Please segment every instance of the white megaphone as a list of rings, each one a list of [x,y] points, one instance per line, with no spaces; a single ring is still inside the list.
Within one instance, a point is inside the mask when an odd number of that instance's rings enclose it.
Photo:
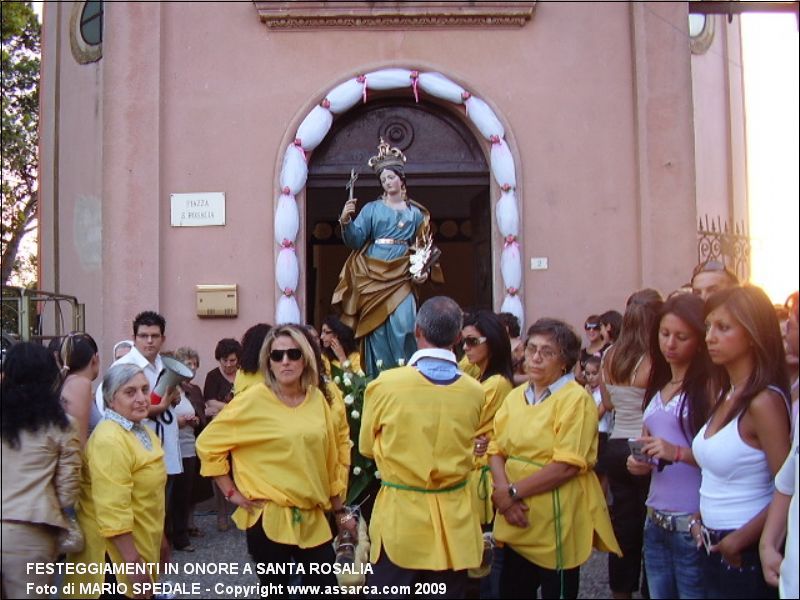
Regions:
[[[185,365],[179,361],[169,357],[161,357],[164,367],[159,375],[154,388],[151,392],[150,397],[152,405],[159,405],[169,387],[173,387],[185,381],[188,381],[194,377],[194,373]]]

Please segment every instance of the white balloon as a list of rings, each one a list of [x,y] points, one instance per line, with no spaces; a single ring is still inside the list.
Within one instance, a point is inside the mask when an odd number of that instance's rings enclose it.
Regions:
[[[518,238],[519,232],[519,216],[516,196],[514,189],[501,192],[501,196],[496,205],[496,217],[498,228],[504,239],[510,235]]]
[[[290,194],[295,195],[301,191],[304,187],[307,179],[308,169],[303,150],[292,143],[288,146],[284,156],[280,177],[280,183],[282,190],[289,189]]]
[[[494,112],[484,101],[476,97],[472,96],[464,102],[467,108],[467,115],[486,139],[490,140],[492,136],[496,136],[500,138],[504,138],[504,129]]]
[[[276,325],[289,324],[300,324],[301,322],[299,306],[294,296],[290,296],[281,295],[277,302],[275,317],[275,321]]]
[[[299,265],[295,249],[285,248],[279,252],[276,264],[276,279],[280,291],[284,292],[288,289],[294,293],[297,289],[299,278]]]
[[[299,223],[300,217],[296,202],[293,196],[289,195],[281,194],[277,202],[274,226],[275,240],[277,244],[281,245],[287,242],[295,243],[299,230]]]
[[[305,151],[313,151],[325,137],[330,129],[333,121],[333,116],[330,110],[317,104],[305,118],[298,128],[296,138],[300,140],[302,147]]]
[[[503,281],[506,289],[511,288],[519,289],[521,285],[522,280],[521,259],[518,244],[513,243],[505,246],[501,254],[500,264]]]
[[[372,72],[366,74],[366,80],[367,88],[371,90],[390,90],[412,86],[411,74],[410,70],[398,68],[389,68]]]
[[[499,312],[507,312],[516,316],[519,321],[521,331],[525,331],[524,316],[524,310],[520,299],[518,295],[506,295]]]
[[[326,97],[330,104],[329,110],[335,114],[340,114],[345,112],[357,104],[362,98],[363,88],[363,84],[356,79],[358,78],[353,78],[338,85],[331,90]]]
[[[516,188],[515,167],[514,160],[509,148],[504,139],[500,139],[499,142],[491,144],[490,156],[491,160],[491,170],[495,179],[500,186],[508,185],[512,188]]]
[[[427,93],[435,97],[459,104],[463,104],[462,94],[466,91],[461,87],[436,71],[431,73],[420,73],[418,80],[420,88]]]

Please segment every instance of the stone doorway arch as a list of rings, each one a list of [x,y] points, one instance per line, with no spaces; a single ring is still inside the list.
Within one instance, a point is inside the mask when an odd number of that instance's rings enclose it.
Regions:
[[[437,294],[447,294],[465,307],[493,309],[490,186],[489,164],[478,140],[465,123],[444,106],[427,101],[415,102],[413,98],[388,97],[379,99],[352,109],[334,122],[329,134],[309,158],[305,208],[305,257],[306,321],[318,324],[330,310],[330,299],[343,263],[350,251],[341,241],[338,217],[347,195],[341,184],[348,180],[351,168],[355,167],[361,176],[356,185],[356,195],[362,204],[379,196],[381,192],[377,179],[366,164],[381,137],[402,150],[409,157],[406,169],[410,196],[427,207],[431,214],[435,242],[443,252],[441,263],[445,277],[444,286],[427,285],[422,288],[420,301]]]

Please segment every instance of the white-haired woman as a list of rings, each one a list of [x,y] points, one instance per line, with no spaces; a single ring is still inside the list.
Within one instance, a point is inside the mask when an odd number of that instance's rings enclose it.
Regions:
[[[95,429],[87,442],[79,499],[76,507],[78,520],[85,537],[85,546],[82,552],[68,556],[68,562],[95,565],[110,561],[118,565],[123,563],[150,564],[168,561],[168,547],[164,539],[165,497],[166,474],[161,443],[153,431],[140,422],[147,417],[150,400],[149,382],[141,368],[132,364],[120,364],[110,367],[103,380],[104,418]],[[86,593],[80,593],[80,583],[103,584],[103,573],[90,573],[91,569],[75,569],[79,574],[66,575],[64,584],[74,582],[75,596],[86,597]],[[153,568],[146,572],[119,576],[118,581],[127,585],[132,593],[131,584],[151,582],[157,576]]]

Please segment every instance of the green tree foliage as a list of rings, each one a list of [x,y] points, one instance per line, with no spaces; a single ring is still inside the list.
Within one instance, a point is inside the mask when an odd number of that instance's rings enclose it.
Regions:
[[[37,153],[39,114],[40,44],[41,28],[30,2],[17,2],[2,0],[2,268],[1,281],[5,284],[16,269],[23,267],[26,260],[18,256],[21,239],[36,227],[35,222],[38,197],[38,157]]]

